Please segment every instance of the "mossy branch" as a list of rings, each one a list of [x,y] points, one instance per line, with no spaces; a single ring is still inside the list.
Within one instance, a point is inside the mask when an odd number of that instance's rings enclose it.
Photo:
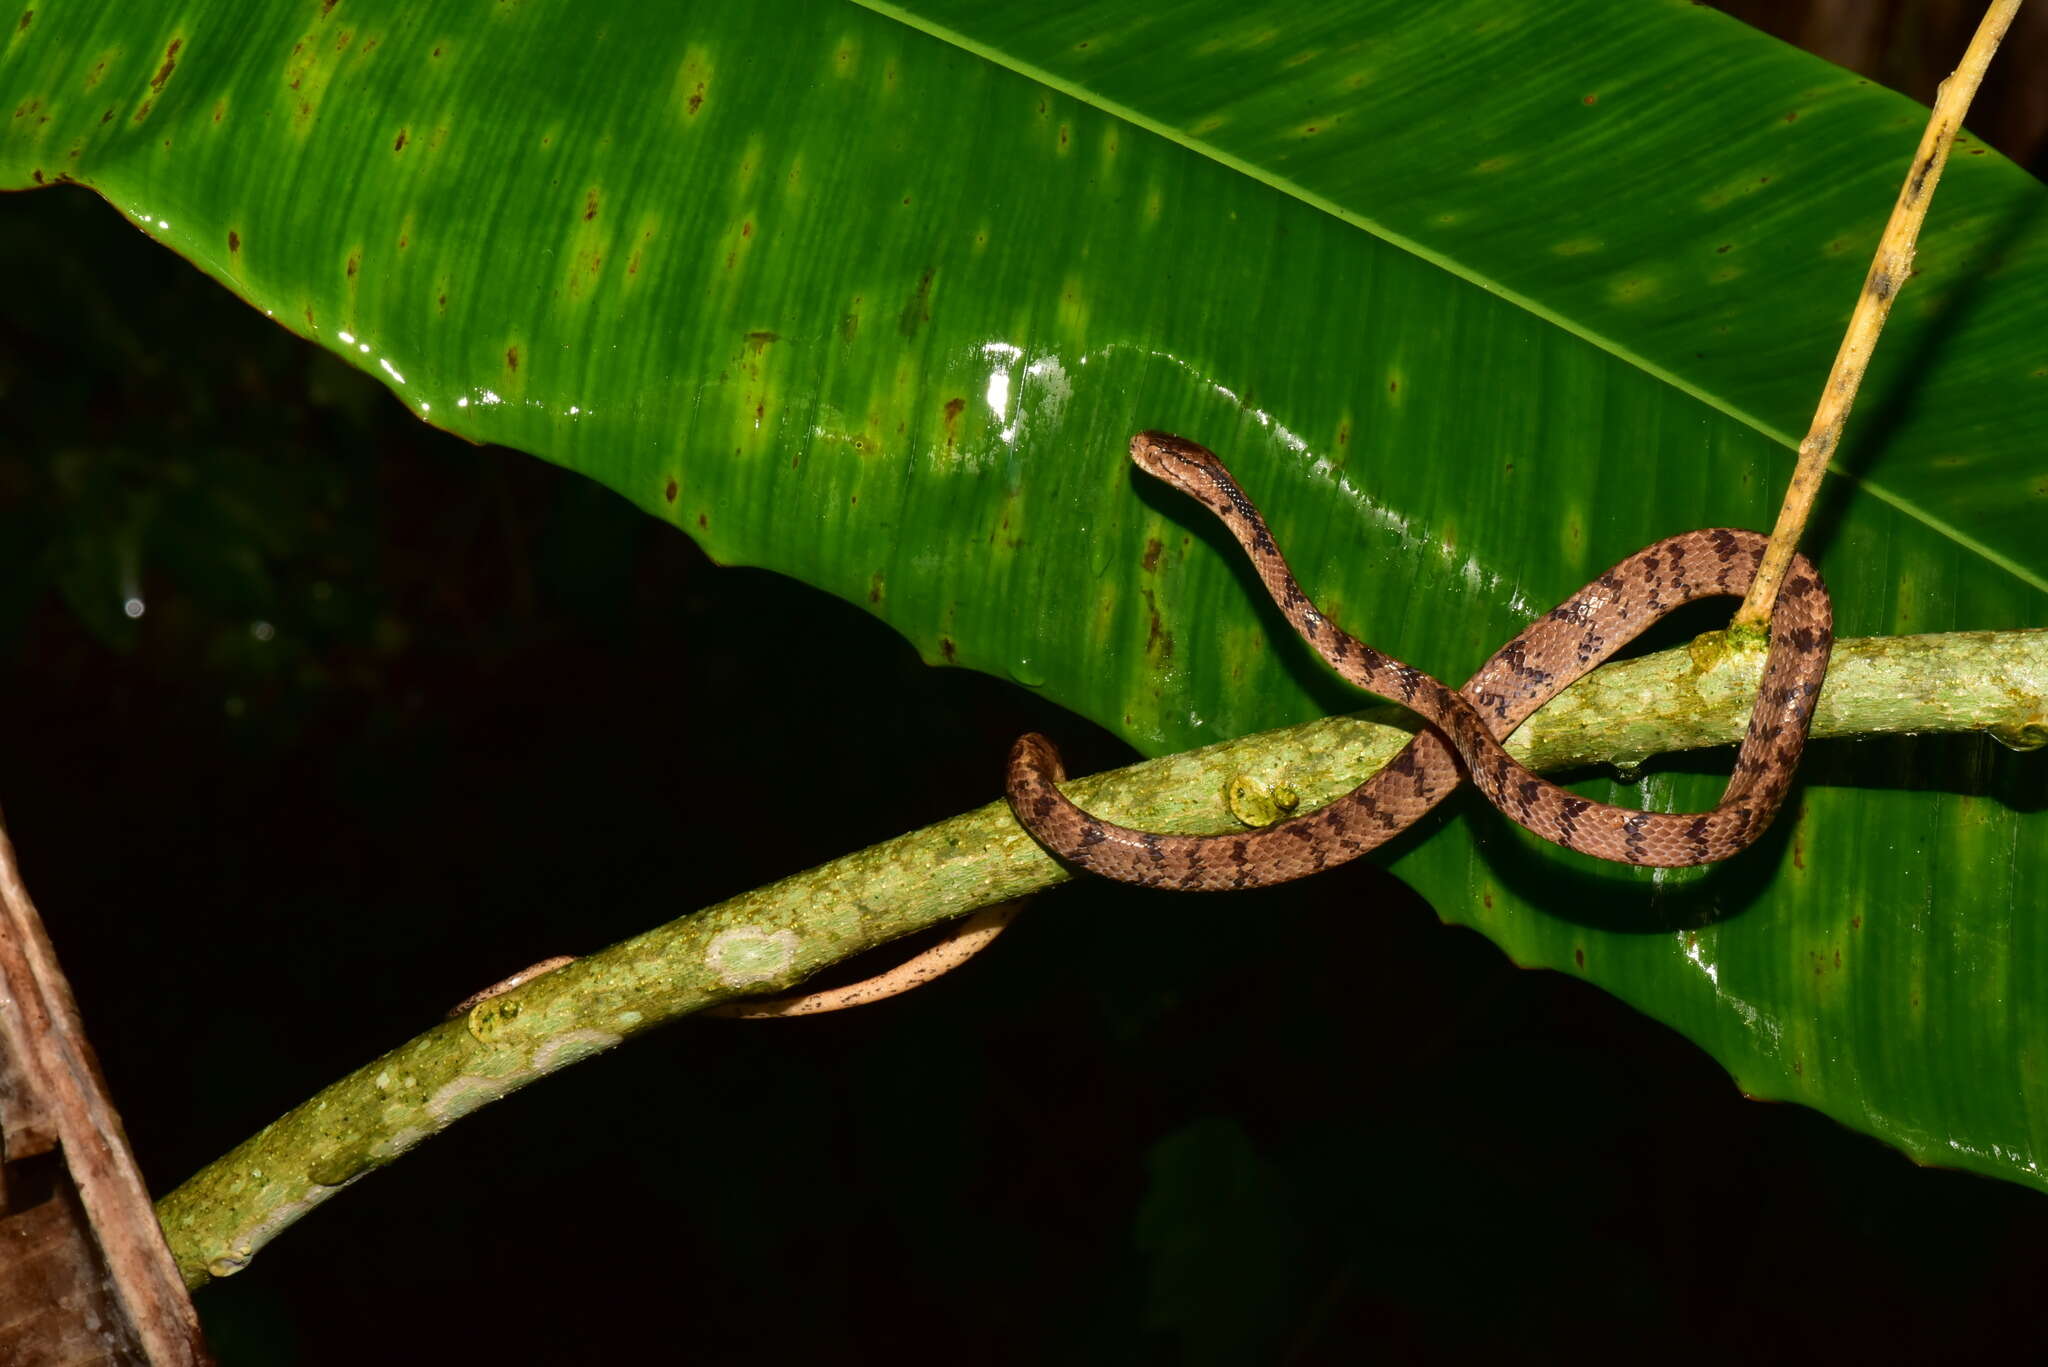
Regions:
[[[489,999],[339,1080],[195,1175],[157,1204],[157,1212],[188,1288],[240,1270],[267,1241],[330,1196],[482,1106],[649,1029],[732,998],[788,989],[827,966],[930,925],[1064,881],[1070,874],[1035,844],[999,801],[678,919]],[[2048,630],[1837,641],[1812,731],[1818,737],[1895,732],[1989,731],[2017,749],[2048,745]],[[1306,810],[1339,796],[1391,758],[1412,734],[1393,708],[1276,730],[1074,781],[1065,787],[1083,805],[1125,825],[1198,834],[1234,829],[1271,793],[1291,790]],[[1744,728],[1764,655],[1716,633],[1685,647],[1598,669],[1537,713],[1507,743],[1517,758],[1538,771],[1638,761],[1661,752],[1735,743]]]

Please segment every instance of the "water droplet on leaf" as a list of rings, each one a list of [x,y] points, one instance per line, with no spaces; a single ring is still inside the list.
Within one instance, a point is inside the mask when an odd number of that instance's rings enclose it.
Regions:
[[[2048,722],[2036,721],[2013,725],[2000,725],[1989,728],[1989,733],[1993,739],[2010,750],[2023,753],[2038,750],[2048,745]]]

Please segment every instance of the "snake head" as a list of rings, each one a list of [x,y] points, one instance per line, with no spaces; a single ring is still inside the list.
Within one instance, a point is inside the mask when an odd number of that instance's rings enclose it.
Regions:
[[[1256,513],[1218,456],[1199,444],[1170,434],[1150,430],[1137,433],[1130,442],[1130,458],[1139,469],[1187,493],[1227,520],[1234,515],[1244,517],[1249,525],[1263,529]]]
[[[1194,492],[1212,484],[1216,473],[1224,470],[1220,458],[1203,446],[1183,438],[1159,431],[1147,430],[1137,433],[1130,441],[1130,457],[1139,469],[1159,479]]]

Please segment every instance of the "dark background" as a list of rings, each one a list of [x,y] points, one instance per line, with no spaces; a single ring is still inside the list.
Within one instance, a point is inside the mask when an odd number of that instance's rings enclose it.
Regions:
[[[196,1300],[227,1363],[620,1359],[1295,1362],[1604,1356],[1958,1358],[2039,1350],[2048,1198],[1908,1161],[1803,1109],[1749,1104],[1693,1046],[1576,981],[1517,971],[1477,935],[1447,928],[1381,869],[1357,866],[1288,890],[1209,900],[1082,884],[1042,899],[992,954],[938,985],[890,1003],[805,1023],[684,1022],[506,1100],[347,1191]],[[152,1186],[160,1193],[332,1079],[421,1030],[467,991],[548,953],[585,950],[993,797],[1008,741],[1032,727],[1055,733],[1078,771],[1124,762],[1121,746],[1015,687],[921,664],[901,640],[856,609],[771,574],[714,567],[684,538],[577,476],[420,427],[372,381],[288,336],[150,243],[86,193],[65,188],[0,201],[0,604],[0,801]],[[1927,99],[1975,19],[1962,5],[1730,6],[1864,68]],[[2044,15],[2033,12],[1971,127],[2042,171]]]

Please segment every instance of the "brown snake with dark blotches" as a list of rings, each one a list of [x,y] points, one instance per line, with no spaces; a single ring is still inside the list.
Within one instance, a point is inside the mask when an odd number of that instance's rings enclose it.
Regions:
[[[1053,854],[1082,869],[1124,882],[1197,892],[1272,885],[1332,867],[1375,848],[1419,819],[1468,775],[1491,804],[1540,837],[1581,853],[1625,863],[1672,867],[1714,862],[1740,851],[1764,832],[1790,786],[1825,674],[1832,641],[1832,604],[1815,568],[1798,556],[1779,593],[1761,685],[1729,782],[1717,807],[1702,814],[1655,813],[1593,802],[1543,779],[1513,760],[1499,744],[1524,718],[1674,609],[1702,597],[1743,593],[1767,542],[1759,533],[1727,529],[1692,530],[1657,542],[1616,565],[1502,647],[1459,692],[1341,631],[1316,609],[1298,585],[1257,509],[1215,454],[1189,440],[1145,431],[1131,440],[1131,458],[1140,469],[1191,495],[1217,514],[1240,544],[1289,623],[1347,682],[1405,705],[1431,723],[1382,769],[1345,796],[1318,810],[1255,832],[1212,836],[1164,835],[1133,830],[1094,818],[1057,791],[1065,775],[1055,748],[1043,735],[1025,735],[1011,749],[1007,779],[1008,798],[1020,822]]]
[[[1375,848],[1414,823],[1469,775],[1494,807],[1541,837],[1575,851],[1624,863],[1672,867],[1714,862],[1738,852],[1764,833],[1791,783],[1824,679],[1832,642],[1832,606],[1825,587],[1810,561],[1796,555],[1778,594],[1763,677],[1729,783],[1718,806],[1702,814],[1653,813],[1590,801],[1544,780],[1512,759],[1499,743],[1529,715],[1674,609],[1699,598],[1745,592],[1768,540],[1756,532],[1727,529],[1696,530],[1661,540],[1619,563],[1500,648],[1459,692],[1339,630],[1313,606],[1292,575],[1256,507],[1214,453],[1183,438],[1143,431],[1130,444],[1138,468],[1188,493],[1216,513],[1240,544],[1288,621],[1341,676],[1362,689],[1399,701],[1431,723],[1378,772],[1344,796],[1318,810],[1248,834],[1189,836],[1142,832],[1097,819],[1057,791],[1065,771],[1047,738],[1027,733],[1012,746],[1006,788],[1015,816],[1049,852],[1078,867],[1116,880],[1177,890],[1212,891],[1272,885],[1333,867]],[[988,944],[1015,913],[1015,903],[978,911],[939,945],[879,978],[829,991],[722,1009],[746,1017],[792,1016],[880,999],[946,972]],[[569,960],[558,956],[474,995],[449,1014],[458,1015]]]

